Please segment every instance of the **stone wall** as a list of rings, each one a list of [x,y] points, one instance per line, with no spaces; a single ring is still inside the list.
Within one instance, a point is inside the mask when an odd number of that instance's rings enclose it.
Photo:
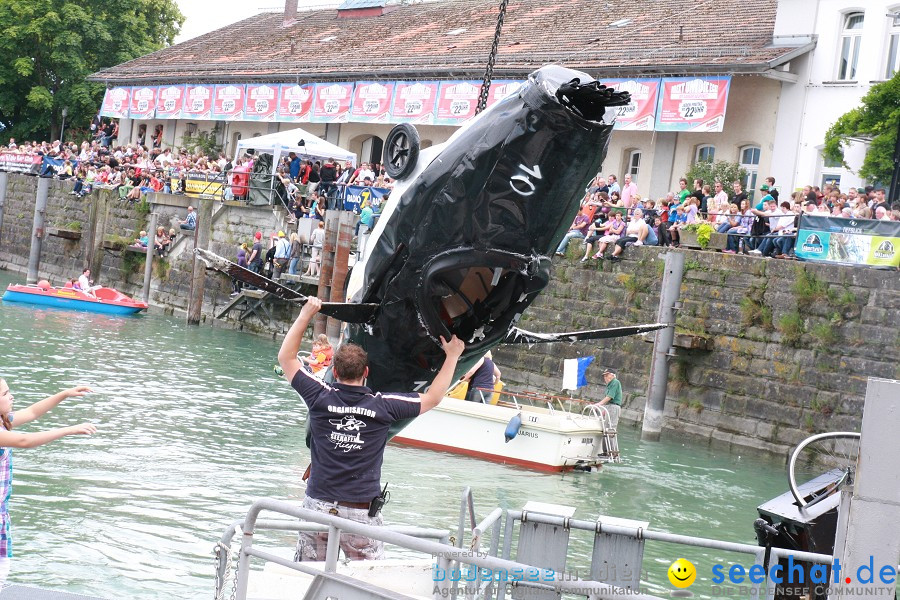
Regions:
[[[666,408],[667,428],[683,431],[703,438],[782,453],[814,431],[858,430],[868,376],[900,379],[900,277],[896,272],[727,255],[711,252],[687,251],[677,331],[709,340],[711,350],[676,349],[670,368]],[[599,262],[579,263],[571,257],[556,260],[554,280],[523,318],[521,327],[535,331],[560,331],[656,322],[662,269],[659,248],[630,248],[622,263]],[[587,372],[591,385],[578,394],[593,401],[603,398],[602,367],[617,369],[626,394],[623,419],[640,420],[644,406],[653,345],[649,339],[629,338],[593,343],[510,346],[495,351],[495,357],[510,388],[560,392],[563,359],[589,355],[597,357]]]
[[[177,228],[177,218],[184,218],[188,204],[198,207],[199,200],[176,195],[151,194],[146,205],[120,201],[117,191],[98,189],[81,199],[71,194],[73,182],[50,180],[39,273],[39,277],[57,285],[81,274],[83,268],[90,267],[96,282],[138,297],[142,296],[145,255],[120,247],[134,242],[141,230],[149,230],[149,211],[157,212],[160,226],[178,229],[178,240],[169,256],[154,259],[150,298],[152,308],[174,314],[187,312],[193,269],[193,234]],[[38,178],[9,173],[0,234],[0,267],[24,273],[27,269],[31,240]],[[284,227],[283,214],[274,212],[270,207],[252,207],[231,203],[214,205],[210,250],[233,260],[240,242],[251,243],[256,230],[268,234]],[[206,280],[203,309],[204,320],[221,310],[230,300],[231,284],[226,276],[211,272]],[[289,323],[290,306],[274,305],[274,323],[254,318],[242,322],[230,319],[215,322],[219,326],[232,327],[262,333],[283,332]],[[79,232],[81,239],[73,240],[51,235],[56,228]],[[103,241],[118,247],[103,248]]]
[[[667,427],[709,439],[781,453],[813,431],[858,429],[868,375],[900,379],[900,277],[897,272],[782,261],[687,250],[687,257],[677,324],[681,333],[709,340],[709,350],[675,349],[670,371],[666,409]],[[531,331],[564,331],[656,322],[662,266],[659,248],[629,248],[624,261],[579,263],[574,257],[556,258],[553,282],[523,317],[520,326]],[[132,241],[139,230],[148,228],[146,209],[119,201],[115,193],[99,190],[81,200],[70,194],[72,183],[52,180],[46,218],[47,227],[82,228],[81,240],[44,237],[39,276],[58,284],[79,274],[85,265],[94,265],[96,280],[140,297],[145,256],[125,250],[101,249],[98,242],[115,235]],[[626,394],[623,418],[638,421],[643,413],[653,339],[633,337],[601,342],[504,347],[494,353],[509,389],[560,392],[563,359],[589,355],[597,357],[587,373],[591,385],[577,394],[596,401],[604,395],[600,374],[603,366],[617,369]],[[27,267],[37,179],[10,174],[0,235],[0,266],[23,272]],[[265,235],[284,228],[283,215],[270,208],[215,204],[210,250],[232,260],[239,244],[261,230]],[[170,256],[154,261],[151,308],[181,315],[187,310],[193,267],[193,238],[179,240]],[[202,319],[209,324],[276,336],[285,332],[295,307],[285,303],[272,305],[274,319],[212,319],[230,300],[231,284],[226,276],[210,272],[206,279]],[[166,228],[184,213],[190,198],[155,194],[150,205]]]

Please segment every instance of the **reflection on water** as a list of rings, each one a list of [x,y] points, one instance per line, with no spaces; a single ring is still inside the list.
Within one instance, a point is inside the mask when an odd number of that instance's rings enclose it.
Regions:
[[[304,439],[305,407],[290,387],[271,372],[278,346],[272,341],[230,331],[187,326],[181,320],[160,316],[117,317],[0,303],[0,375],[8,379],[19,408],[75,383],[91,385],[97,393],[64,404],[24,430],[33,431],[95,419],[100,432],[91,438],[71,437],[37,449],[16,451],[12,507],[14,549],[11,581],[114,598],[206,598],[213,592],[213,546],[226,526],[261,496],[298,501],[302,496],[301,476],[309,461]],[[577,506],[576,518],[592,519],[601,514],[649,521],[654,529],[752,543],[755,506],[785,490],[782,462],[712,450],[685,440],[668,439],[658,444],[641,443],[635,430],[624,430],[621,442],[625,464],[606,467],[602,474],[543,474],[450,455],[389,445],[382,477],[391,484],[392,500],[385,510],[388,521],[456,529],[460,492],[465,485],[473,487],[479,519],[494,506],[518,510],[528,499]],[[666,568],[682,555],[698,566],[698,580],[691,589],[700,597],[709,593],[709,573],[714,560],[742,560],[738,557],[648,542],[643,565],[653,591],[667,594]],[[592,540],[575,533],[568,568],[587,570]],[[15,277],[0,272],[2,288]]]

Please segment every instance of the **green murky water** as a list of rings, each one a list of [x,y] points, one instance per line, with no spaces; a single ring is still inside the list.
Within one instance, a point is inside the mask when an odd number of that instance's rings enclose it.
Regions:
[[[226,526],[260,496],[299,501],[303,494],[300,477],[309,461],[303,439],[305,407],[288,385],[271,372],[278,346],[271,341],[230,331],[186,326],[180,319],[154,315],[125,318],[0,303],[0,374],[9,381],[19,408],[76,383],[91,385],[97,393],[62,405],[26,430],[96,421],[100,432],[91,438],[71,437],[37,449],[15,451],[12,508],[14,550],[10,581],[111,598],[209,598],[213,590],[213,546]],[[461,489],[472,486],[479,519],[496,506],[518,510],[529,499],[576,506],[575,518],[592,519],[601,514],[649,521],[654,529],[754,544],[752,525],[756,505],[786,490],[782,461],[709,448],[688,440],[669,437],[659,444],[641,443],[637,432],[626,428],[620,435],[625,464],[608,466],[602,474],[543,474],[456,456],[388,446],[382,479],[391,482],[392,500],[385,512],[388,521],[456,529]],[[651,592],[668,595],[667,567],[681,555],[698,565],[698,582],[691,588],[698,597],[710,596],[709,574],[714,561],[751,560],[731,555],[648,542],[643,565]],[[586,536],[573,535],[568,568],[587,569],[592,544]],[[0,286],[23,278],[0,272]]]

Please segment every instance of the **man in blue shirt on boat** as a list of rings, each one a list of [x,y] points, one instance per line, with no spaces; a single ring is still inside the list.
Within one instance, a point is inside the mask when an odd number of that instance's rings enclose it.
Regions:
[[[303,508],[333,515],[370,525],[383,525],[378,499],[384,500],[380,480],[382,461],[390,426],[395,421],[413,418],[437,406],[448,390],[459,357],[465,348],[463,342],[454,336],[448,341],[440,338],[446,358],[426,393],[374,393],[364,384],[369,373],[367,352],[355,344],[344,344],[334,353],[333,364],[334,384],[325,383],[304,368],[298,356],[303,336],[310,322],[322,307],[321,300],[310,296],[283,342],[277,358],[285,377],[308,406],[311,465]],[[350,560],[383,558],[383,543],[360,535],[341,534],[340,547]],[[300,532],[294,561],[325,560],[328,534]]]

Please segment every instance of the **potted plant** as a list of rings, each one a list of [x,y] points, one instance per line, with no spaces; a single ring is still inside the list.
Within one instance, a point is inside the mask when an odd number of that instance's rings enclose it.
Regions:
[[[686,247],[707,249],[712,235],[715,231],[714,227],[709,223],[704,222],[702,223],[694,223],[686,226],[679,230],[680,242],[681,246]]]

